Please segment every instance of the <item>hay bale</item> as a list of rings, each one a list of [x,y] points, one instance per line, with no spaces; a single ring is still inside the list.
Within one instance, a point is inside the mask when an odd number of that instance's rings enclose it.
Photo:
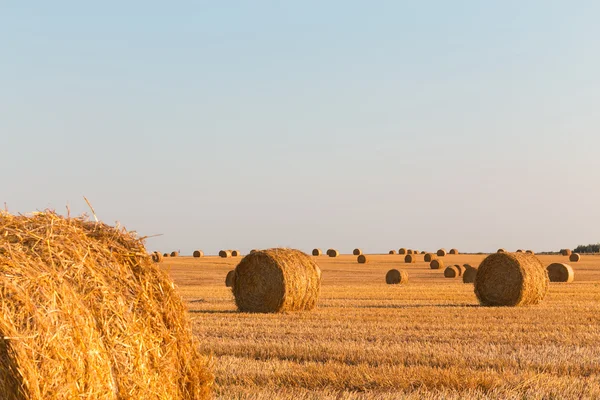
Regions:
[[[531,250],[526,250],[527,255],[528,254],[530,254],[534,255],[535,253]]]
[[[562,249],[561,252],[562,255],[565,256],[570,256],[572,254],[572,250],[568,249]]]
[[[170,256],[173,257],[177,257],[179,256],[179,252],[175,251],[174,251],[170,253]]]
[[[569,283],[574,281],[574,272],[571,266],[567,264],[561,263],[552,263],[547,267],[547,271],[550,282],[565,282]]]
[[[407,251],[406,249],[406,254],[408,255],[412,255],[414,253],[412,249],[408,249]]]
[[[465,267],[462,265],[455,264],[454,266],[456,267],[459,272],[459,276],[462,276],[465,271],[466,271],[466,267]]]
[[[569,260],[572,262],[579,262],[581,258],[580,254],[576,253],[573,253],[569,256]]]
[[[454,248],[450,250],[449,253],[449,254],[454,255],[458,255],[459,253],[460,252],[456,249]]]
[[[169,253],[165,253],[164,252],[163,257],[169,257]]]
[[[321,249],[317,248],[316,248],[312,250],[312,255],[315,256],[321,256],[322,254],[322,253]]]
[[[408,274],[406,271],[402,270],[400,271],[396,269],[392,269],[387,272],[386,277],[386,283],[389,284],[406,284],[408,281]]]
[[[339,257],[339,251],[334,249],[332,249],[328,251],[328,253],[329,257],[334,258]]]
[[[411,254],[407,254],[405,257],[405,263],[416,263],[416,256],[415,256]]]
[[[517,306],[535,304],[539,303],[545,296],[548,290],[549,280],[546,269],[536,256],[524,253],[496,253],[486,257],[479,266],[475,281],[475,293],[481,304],[489,306]]]
[[[155,251],[151,256],[152,261],[156,263],[160,263],[163,259],[163,257],[161,253]]]
[[[224,258],[230,258],[232,255],[230,250],[222,250],[220,251],[219,252],[219,257]]]
[[[241,255],[240,251],[236,250],[231,250],[231,256],[234,257],[239,257]]]
[[[435,255],[431,253],[427,253],[426,255],[425,253],[424,260],[426,262],[430,262],[434,259],[437,259],[437,255]]]
[[[442,257],[446,256],[447,253],[445,249],[441,248],[443,249],[439,249],[436,254],[437,254],[438,257]]]
[[[525,252],[521,249],[519,249],[515,252],[518,253],[523,253]]]
[[[207,368],[208,360],[199,353],[197,339],[193,336],[187,310],[167,274],[151,261],[142,241],[133,233],[81,218],[64,218],[52,212],[39,212],[29,216],[16,216],[0,212],[0,354],[0,398],[14,400],[37,399],[208,399],[213,377]]]
[[[444,277],[449,278],[456,278],[460,276],[460,272],[458,268],[457,267],[453,265],[454,266],[449,266],[445,268],[444,273]]]
[[[353,250],[353,255],[358,256],[363,254],[361,249],[357,248]]]
[[[466,268],[462,275],[463,279],[463,283],[474,283],[477,273],[477,268],[469,267],[471,268]]]
[[[407,254],[407,250],[405,248],[401,248],[398,250],[398,254],[400,255],[404,255]]]
[[[432,261],[430,263],[430,268],[433,269],[440,269],[444,268],[444,264],[443,260],[438,259],[436,258],[437,259],[432,259]]]
[[[504,253],[507,251],[503,248],[499,248],[497,251],[497,253]]]
[[[421,250],[420,254],[424,255],[428,253],[426,251],[422,251]]]
[[[397,254],[396,250],[390,250],[388,254],[392,255],[396,255]]]
[[[225,282],[226,287],[230,287],[229,288],[233,287],[234,282],[235,278],[235,270],[231,270],[227,273],[226,277]],[[252,252],[251,254],[253,254]]]
[[[321,279],[320,270],[312,258],[298,250],[279,248],[274,249],[262,250],[244,257],[235,269],[235,279],[233,287],[233,292],[238,310],[244,312],[276,312],[306,310],[311,310],[316,306],[320,290]]]
[[[368,261],[367,257],[364,255],[362,254],[357,257],[357,262],[361,264],[366,264]]]
[[[203,251],[199,250],[195,250],[193,253],[193,257],[195,258],[199,258],[204,256],[204,255]]]

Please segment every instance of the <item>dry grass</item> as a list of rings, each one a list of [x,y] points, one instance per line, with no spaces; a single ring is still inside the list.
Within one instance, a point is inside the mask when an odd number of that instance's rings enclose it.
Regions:
[[[492,308],[479,306],[471,285],[444,278],[442,270],[430,270],[428,263],[403,264],[402,268],[411,275],[408,285],[386,285],[384,278],[388,270],[398,267],[398,259],[387,255],[371,256],[368,268],[356,263],[356,256],[344,255],[337,258],[320,258],[318,262],[322,270],[322,290],[318,306],[314,311],[283,314],[246,314],[237,312],[231,291],[223,286],[224,277],[240,260],[209,257],[198,259],[183,257],[164,260],[160,266],[170,273],[187,303],[194,321],[194,330],[205,352],[213,352],[216,377],[216,397],[220,399],[262,399],[266,400],[295,399],[351,399],[355,400],[501,398],[505,399],[600,398],[600,368],[597,361],[600,355],[600,256],[586,256],[575,268],[578,280],[569,285],[552,283],[544,301],[538,305],[518,308]],[[457,255],[452,262],[478,266],[485,256]],[[563,256],[538,256],[544,265],[565,260]]]

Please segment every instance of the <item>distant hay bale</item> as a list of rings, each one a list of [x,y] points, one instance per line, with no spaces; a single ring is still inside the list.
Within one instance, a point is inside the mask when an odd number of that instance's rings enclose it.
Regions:
[[[413,249],[413,253],[414,255],[418,255],[419,254],[419,250],[417,250]]]
[[[387,272],[386,277],[386,283],[389,284],[406,284],[408,281],[408,274],[406,271],[402,270],[400,271],[396,269],[392,269]]]
[[[169,253],[165,253],[164,252],[163,257],[169,257]]]
[[[170,256],[173,257],[177,257],[179,256],[179,252],[175,251],[171,252]]]
[[[407,254],[407,250],[405,248],[401,248],[398,250],[398,254],[400,255],[404,255]]]
[[[154,252],[151,256],[152,261],[156,263],[160,263],[163,259],[163,255],[162,254],[158,252]]]
[[[235,278],[233,286],[233,292],[238,309],[242,312],[256,312],[269,313],[289,311],[311,310],[316,306],[320,291],[321,280],[319,267],[312,258],[298,250],[279,248],[274,249],[262,250],[244,257],[235,269]]]
[[[456,249],[454,248],[450,250],[449,253],[449,254],[454,255],[458,255],[459,253],[460,252]]]
[[[469,267],[471,268],[466,268],[466,269],[462,275],[463,279],[463,283],[474,283],[477,273],[477,268]]]
[[[523,253],[525,252],[521,249],[519,249],[515,252],[518,253]]]
[[[321,249],[317,248],[316,248],[312,250],[312,255],[315,256],[321,256],[322,254],[322,253]]]
[[[449,278],[456,278],[460,276],[460,272],[458,268],[456,266],[452,265],[445,268],[444,273],[444,277]]]
[[[572,254],[572,250],[568,249],[562,249],[561,252],[562,255],[565,256],[570,256]]]
[[[393,255],[397,254],[396,250],[390,250],[388,254]]]
[[[37,399],[209,399],[213,378],[208,368],[209,360],[200,353],[197,339],[193,335],[187,309],[167,274],[151,261],[142,241],[134,233],[82,218],[64,218],[52,212],[38,212],[30,216],[15,216],[0,211],[0,354],[0,398],[14,400]]]
[[[361,249],[357,248],[353,250],[353,255],[358,256],[363,254]]]
[[[547,267],[547,271],[550,282],[563,282],[568,283],[573,282],[574,278],[574,272],[571,266],[567,264],[561,263],[552,263]]]
[[[549,280],[546,269],[535,255],[523,253],[497,253],[489,255],[480,265],[475,280],[475,293],[481,304],[488,306],[517,306],[537,304],[544,298],[548,290]]]
[[[428,253],[425,251],[422,251],[419,253],[423,255],[426,254]]]
[[[531,250],[526,250],[527,255],[528,254],[530,254],[534,255],[535,253]]]
[[[225,282],[226,287],[230,287],[229,288],[233,287],[234,282],[235,278],[235,270],[231,270],[227,273],[226,277]]]
[[[462,265],[455,264],[454,267],[456,267],[459,272],[459,276],[462,276],[464,272],[465,272],[467,268]]]
[[[339,251],[335,249],[332,249],[328,251],[328,253],[329,257],[334,258],[339,257]]]
[[[425,253],[424,260],[426,262],[431,262],[432,260],[437,258],[437,255],[435,255],[431,253],[427,253],[426,255]]]
[[[241,255],[240,251],[236,250],[231,250],[231,256],[234,257],[239,257]]]
[[[334,250],[332,249],[331,248],[327,250],[326,253],[327,256],[330,256],[330,253]]]
[[[219,257],[224,258],[230,258],[232,255],[230,250],[222,250],[220,251],[219,252]]]
[[[199,258],[204,256],[204,255],[203,251],[199,250],[195,250],[193,253],[193,257],[195,258]]]
[[[444,261],[436,258],[430,262],[430,268],[433,269],[440,269],[444,268]]]
[[[437,254],[438,257],[442,257],[446,256],[447,253],[445,249],[441,248],[443,249],[439,249],[436,254]]]
[[[405,257],[405,263],[416,263],[416,257],[412,254],[407,254]]]
[[[414,253],[412,249],[408,249],[407,251],[406,249],[406,254],[411,255]]]
[[[572,262],[579,262],[581,258],[580,254],[576,253],[573,253],[569,256],[569,260]]]
[[[366,264],[368,261],[367,257],[364,255],[362,254],[357,257],[357,262],[361,264]]]
[[[497,251],[497,253],[504,253],[507,251],[503,248],[499,248]]]

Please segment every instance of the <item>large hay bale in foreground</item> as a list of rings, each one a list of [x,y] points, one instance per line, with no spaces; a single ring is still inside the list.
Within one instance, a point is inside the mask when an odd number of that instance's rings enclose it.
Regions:
[[[412,254],[407,254],[405,257],[405,263],[416,263],[416,256]]]
[[[574,272],[571,266],[567,264],[561,263],[552,263],[547,267],[547,271],[550,282],[564,282],[568,283],[573,282],[574,278]]]
[[[357,257],[357,262],[361,264],[365,264],[368,263],[368,260],[366,256],[362,254]]]
[[[572,262],[579,262],[581,258],[580,254],[576,253],[573,253],[569,256],[569,260]]]
[[[426,262],[431,262],[432,260],[437,258],[437,255],[435,255],[431,253],[427,253],[426,255],[425,253],[424,260]]]
[[[407,250],[405,248],[401,248],[398,250],[398,254],[400,255],[404,255],[407,254]]]
[[[430,262],[430,268],[433,269],[440,269],[444,268],[444,264],[443,260],[437,259],[438,258],[434,259]]]
[[[456,249],[454,248],[450,250],[449,253],[449,254],[454,255],[458,255],[459,253],[460,252]]]
[[[340,257],[339,256],[340,254],[338,250],[334,249],[330,249],[328,252],[328,256],[332,258]]]
[[[457,267],[458,266],[453,265],[445,268],[444,273],[444,277],[449,278],[455,278],[459,277],[461,273]]]
[[[243,312],[263,312],[267,313],[288,311],[311,310],[316,306],[320,292],[321,278],[320,269],[312,258],[298,250],[279,248],[259,251],[244,257],[235,269],[235,281],[233,287],[233,292],[238,309]]]
[[[224,258],[230,258],[232,255],[230,250],[222,250],[220,251],[219,252],[219,257]]]
[[[539,303],[545,296],[548,290],[549,280],[546,269],[535,255],[523,253],[497,253],[487,256],[479,266],[475,281],[475,293],[481,304],[491,306],[519,306]]]
[[[204,255],[203,251],[199,250],[195,250],[193,253],[193,257],[195,258],[199,258],[204,256]]]
[[[477,273],[477,268],[469,267],[464,271],[462,275],[463,279],[463,283],[474,283]]]
[[[235,278],[235,270],[231,270],[227,273],[226,277],[225,282],[226,287],[233,287],[233,285]]]
[[[149,257],[142,242],[132,233],[81,218],[64,218],[52,212],[39,212],[29,216],[16,216],[0,212],[0,354],[0,398],[14,400],[36,399],[208,399],[213,378],[207,368],[208,360],[199,353],[185,306],[167,275]]]
[[[353,250],[353,255],[358,256],[363,254],[362,250],[358,248],[357,248]]]
[[[316,248],[312,250],[312,255],[315,256],[321,256],[322,254],[322,253],[321,249],[317,248]]]
[[[386,283],[389,284],[406,284],[408,281],[408,274],[406,271],[402,270],[400,271],[396,269],[391,269],[393,270],[388,271],[386,275]]]
[[[442,257],[446,256],[447,253],[445,249],[441,248],[443,249],[439,249],[436,254],[437,254],[438,257]]]
[[[163,255],[160,253],[155,251],[151,256],[152,261],[156,263],[160,263],[163,259]]]
[[[179,256],[179,252],[175,251],[174,251],[170,253],[170,256],[173,257],[177,257]]]

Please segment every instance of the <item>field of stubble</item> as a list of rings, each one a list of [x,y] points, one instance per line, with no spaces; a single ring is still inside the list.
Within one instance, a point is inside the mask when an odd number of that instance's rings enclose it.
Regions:
[[[365,265],[357,264],[355,255],[336,258],[316,257],[323,272],[321,297],[316,311],[282,314],[245,314],[236,312],[231,291],[224,286],[225,275],[240,259],[222,259],[215,257],[196,259],[190,257],[166,258],[161,265],[175,281],[194,322],[194,333],[199,339],[204,352],[212,354],[216,378],[215,397],[225,399],[315,399],[520,398],[542,399],[557,398],[600,398],[600,256],[584,256],[581,262],[571,264],[575,270],[575,282],[570,284],[551,283],[547,297],[540,305],[521,308],[487,308],[478,305],[472,285],[444,278],[442,270],[430,270],[420,254],[417,264],[405,264],[401,255],[370,256],[371,263]],[[385,273],[392,268],[403,268],[409,270],[410,282],[405,286],[385,285]],[[465,255],[445,256],[446,263],[477,265],[485,256]],[[565,256],[539,256],[545,265],[555,261],[568,262]]]

